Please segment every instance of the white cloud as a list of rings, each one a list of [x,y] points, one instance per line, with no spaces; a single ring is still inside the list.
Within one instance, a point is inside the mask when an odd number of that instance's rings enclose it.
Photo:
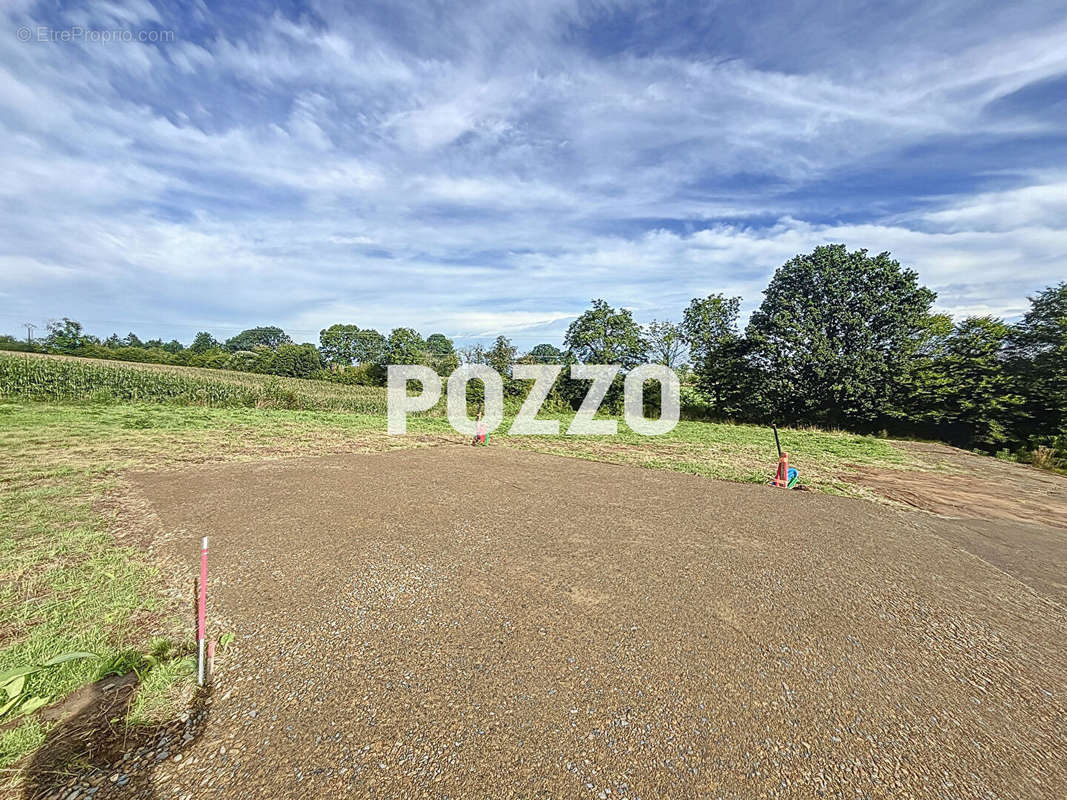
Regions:
[[[1062,277],[1067,241],[1067,187],[1058,162],[1036,172],[976,160],[969,168],[988,188],[972,193],[943,194],[931,159],[931,189],[921,197],[897,197],[894,214],[851,214],[847,223],[827,221],[807,191],[878,163],[892,194],[894,154],[931,143],[1057,131],[1039,118],[987,118],[986,104],[1025,85],[1067,71],[1067,26],[1017,14],[997,38],[976,36],[969,27],[915,26],[913,36],[868,45],[860,62],[845,55],[803,67],[774,61],[758,42],[775,40],[772,27],[753,29],[741,43],[755,49],[734,59],[651,45],[601,56],[575,43],[573,26],[595,22],[602,6],[501,2],[476,17],[453,13],[446,19],[405,5],[391,28],[330,3],[295,21],[278,13],[172,45],[38,45],[0,37],[0,268],[11,313],[20,317],[66,314],[101,320],[154,318],[193,331],[209,322],[238,325],[274,321],[310,334],[340,318],[385,329],[402,324],[478,339],[504,331],[529,344],[558,335],[593,296],[634,308],[639,318],[678,317],[690,297],[716,291],[742,295],[751,309],[774,269],[793,255],[828,241],[892,253],[940,293],[940,306],[958,313],[1019,314],[1028,294]],[[94,6],[80,22],[179,28],[182,22],[142,1]],[[4,10],[10,30],[33,19],[41,10],[21,3]],[[935,21],[945,9],[915,10]],[[834,27],[840,21],[821,17],[810,24]]]
[[[928,224],[947,231],[975,230],[988,231],[1009,231],[1030,228],[1060,228],[1067,219],[1067,179],[1052,180],[1006,191],[982,193],[972,196],[961,203],[923,214],[920,218]]]

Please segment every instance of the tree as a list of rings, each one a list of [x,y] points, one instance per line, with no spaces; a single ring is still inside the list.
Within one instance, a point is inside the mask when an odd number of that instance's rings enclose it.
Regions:
[[[322,356],[327,363],[347,366],[352,364],[356,361],[360,343],[359,337],[360,329],[355,325],[335,324],[320,331],[319,337]]]
[[[175,339],[173,339],[162,345],[162,349],[172,354],[179,353],[185,349],[181,342]]]
[[[321,369],[321,361],[318,349],[311,342],[302,344],[282,344],[273,353],[266,351],[269,355],[270,359],[269,365],[265,371],[278,375],[306,378]]]
[[[426,343],[431,362],[436,372],[441,375],[450,375],[459,365],[459,357],[455,351],[452,340],[440,333],[434,333],[427,338]]]
[[[1055,437],[1061,437],[1062,449],[1067,450],[1067,281],[1047,288],[1035,297],[1030,298],[1031,307],[1010,333],[1010,365],[1023,397],[1022,411],[1027,415],[1022,431],[1025,438],[1035,438],[1034,444],[1052,444]]]
[[[233,355],[220,347],[215,347],[201,352],[192,353],[188,358],[186,363],[190,366],[195,366],[209,368],[223,369],[228,361]]]
[[[648,347],[648,356],[651,361],[673,368],[680,364],[684,356],[686,344],[682,330],[680,326],[672,322],[652,320],[644,329],[644,337]]]
[[[468,364],[483,364],[487,363],[487,351],[480,343],[459,348],[458,353],[461,363]]]
[[[230,353],[223,367],[228,370],[251,372],[270,373],[273,368],[273,358],[275,350],[262,346],[254,350],[243,350]]]
[[[266,326],[247,329],[225,341],[224,348],[232,352],[241,351],[251,351],[259,346],[268,347],[276,350],[281,344],[291,344],[292,340],[282,329],[275,326]]]
[[[196,334],[192,343],[189,348],[190,352],[194,354],[201,354],[220,347],[220,343],[209,333],[205,331],[201,331]]]
[[[502,336],[498,336],[491,347],[485,353],[485,362],[501,376],[505,394],[513,395],[521,392],[523,386],[512,378],[512,365],[517,361],[517,350],[512,344],[509,338]]]
[[[361,329],[356,338],[354,357],[355,361],[361,364],[380,363],[383,359],[387,343],[386,337],[374,329]]]
[[[843,244],[820,246],[811,254],[797,256],[778,269],[768,286],[763,303],[753,315],[747,329],[754,361],[761,370],[770,414],[779,420],[839,426],[845,424],[868,427],[891,415],[898,407],[907,383],[908,368],[935,293],[919,285],[915,271],[903,268],[885,252],[870,258],[865,249],[849,253]]]
[[[579,360],[587,363],[608,364],[618,364],[625,368],[630,368],[644,362],[647,347],[639,327],[628,309],[616,310],[600,299],[594,299],[591,307],[572,322],[567,331],[564,342],[569,351]]]
[[[684,313],[681,330],[689,349],[697,386],[708,402],[714,415],[721,417],[734,416],[739,413],[749,392],[750,378],[745,361],[745,342],[737,329],[741,297],[728,298],[721,294],[712,294],[705,298],[694,298]]]
[[[411,328],[402,327],[395,329],[391,332],[386,344],[383,363],[389,365],[393,364],[400,365],[423,364],[426,359],[426,343],[418,332]]]
[[[560,349],[551,344],[544,343],[537,345],[531,349],[527,356],[533,363],[546,364],[561,364],[564,360],[564,354]]]
[[[123,341],[123,346],[132,347],[144,347],[145,345],[143,341],[139,339],[137,335],[131,331],[127,335]]]
[[[889,414],[904,423],[904,428],[911,432],[921,431],[932,437],[937,436],[937,426],[941,424],[947,395],[951,389],[941,364],[946,355],[947,344],[956,328],[948,314],[929,314],[918,326],[911,360],[906,373],[906,383],[900,393],[901,400]]]
[[[1009,442],[1009,425],[1021,400],[1013,391],[1011,377],[1006,368],[1004,356],[1010,328],[999,319],[987,316],[966,319],[959,323],[945,344],[943,357],[936,362],[935,370],[943,376],[944,398],[941,409],[942,423],[948,427],[948,439],[970,448],[979,447],[993,451]]]
[[[80,323],[64,316],[61,320],[50,321],[47,326],[47,333],[43,341],[44,346],[48,350],[59,353],[70,353],[87,344],[91,343],[93,339],[84,335],[83,328]]]
[[[506,380],[511,375],[511,368],[517,357],[517,350],[506,336],[498,336],[493,345],[486,353],[486,362]]]
[[[442,357],[454,354],[454,345],[452,340],[440,333],[434,333],[429,336],[426,341],[428,351],[433,355]]]

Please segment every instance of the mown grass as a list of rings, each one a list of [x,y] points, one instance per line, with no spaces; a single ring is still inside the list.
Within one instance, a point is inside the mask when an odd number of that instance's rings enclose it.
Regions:
[[[100,675],[105,666],[132,662],[158,645],[159,637],[187,638],[188,625],[167,598],[162,578],[144,552],[115,537],[123,522],[104,500],[121,490],[124,471],[214,462],[372,451],[468,441],[450,429],[446,420],[431,416],[411,417],[408,437],[389,437],[383,415],[246,407],[215,407],[115,402],[102,403],[0,402],[0,671],[74,649],[98,653],[99,660],[74,661],[35,677],[34,691],[57,700]],[[507,419],[491,444],[651,468],[675,470],[731,480],[765,482],[774,470],[776,456],[771,431],[759,427],[683,421],[669,435],[647,438],[632,433],[620,422],[617,437],[510,437]],[[863,496],[864,490],[841,479],[851,466],[919,467],[906,452],[881,439],[810,430],[784,430],[781,438],[805,484],[822,491]],[[134,708],[138,722],[167,717],[191,675],[189,661],[173,657],[146,674]],[[47,728],[31,716],[0,734],[0,765],[7,766],[40,744]]]
[[[729,481],[767,483],[773,475],[777,462],[773,433],[769,428],[721,423],[682,421],[669,433],[654,437],[642,436],[631,431],[620,421],[617,435],[600,437],[573,436],[529,437],[500,436],[495,440],[506,446],[568,456],[648,468],[678,471]],[[871,497],[867,490],[844,479],[853,466],[888,468],[924,468],[910,453],[886,440],[873,437],[811,429],[782,429],[780,433],[782,448],[790,454],[791,464],[799,469],[802,483],[809,488],[830,493],[861,497]]]

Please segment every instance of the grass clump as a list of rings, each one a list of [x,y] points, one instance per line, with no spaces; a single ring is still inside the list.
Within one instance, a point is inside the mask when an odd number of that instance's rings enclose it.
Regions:
[[[0,735],[0,771],[8,768],[26,754],[34,751],[44,743],[47,732],[44,725],[37,719],[30,716]]]

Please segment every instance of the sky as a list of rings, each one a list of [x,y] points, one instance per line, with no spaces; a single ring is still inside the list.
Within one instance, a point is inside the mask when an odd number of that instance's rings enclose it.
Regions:
[[[453,2],[180,3],[112,0],[80,4],[4,0],[0,9],[0,332],[25,335],[20,323],[70,316],[101,337],[114,331],[188,342],[199,329],[225,338],[248,326],[278,324],[299,341],[317,341],[318,330],[337,321],[380,330],[406,325],[468,344],[507,334],[520,348],[561,340],[568,324],[596,297],[632,310],[637,321],[679,318],[691,298],[717,292],[743,297],[743,315],[755,309],[774,270],[794,255],[831,241],[876,253],[888,250],[939,295],[935,308],[955,315],[992,314],[1015,320],[1039,290],[1067,278],[1067,4],[1060,2],[609,2],[510,0],[468,6]]]

